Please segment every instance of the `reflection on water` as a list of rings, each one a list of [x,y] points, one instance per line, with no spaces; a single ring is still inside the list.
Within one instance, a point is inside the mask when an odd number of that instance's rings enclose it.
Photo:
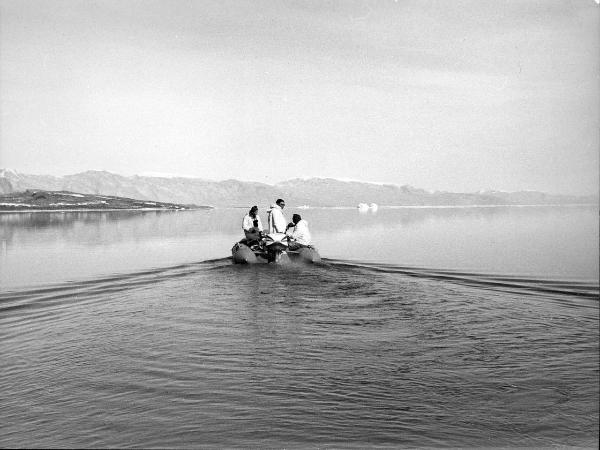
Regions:
[[[37,236],[42,229],[57,229],[64,232],[62,238],[69,238],[71,229],[78,225],[85,225],[89,228],[109,228],[109,231],[117,230],[122,222],[133,222],[132,228],[137,232],[147,236],[167,233],[174,226],[177,233],[202,232],[218,232],[235,233],[241,226],[241,218],[247,212],[242,209],[216,209],[193,211],[88,211],[66,212],[0,213],[0,239],[10,241],[14,231],[31,232]],[[448,208],[450,207],[388,208],[364,212],[355,209],[341,208],[286,209],[284,213],[288,216],[297,213],[308,219],[312,225],[324,231],[329,230],[346,232],[351,230],[403,227],[431,222],[458,219],[465,221],[484,221],[491,224],[495,221],[509,217],[525,220],[542,221],[555,218],[580,217],[583,211],[589,213],[598,212],[596,207],[574,206],[556,207],[552,206],[530,207],[514,207],[501,206],[497,207]],[[261,212],[263,223],[267,221],[265,212]],[[26,238],[34,235],[24,233],[22,237]]]
[[[356,261],[399,264],[432,268],[556,278],[598,279],[598,234],[597,207],[495,207],[491,208],[381,208],[376,212],[361,214],[355,209],[285,209],[286,214],[300,213],[309,223],[315,242],[323,257]],[[247,212],[243,209],[217,209],[196,211],[137,211],[12,213],[0,214],[0,232],[1,252],[0,281],[2,286],[26,285],[77,279],[224,257],[228,256],[233,243],[241,237],[241,218]]]
[[[174,224],[177,232],[190,232],[190,227],[198,225],[203,230],[208,230],[211,223],[209,215],[199,210],[191,221],[189,217],[179,217],[176,211],[109,211],[101,212],[89,211],[87,212],[66,212],[12,213],[0,214],[1,238],[10,245],[15,239],[21,244],[39,241],[56,240],[74,241],[95,244],[109,244],[134,237],[139,238],[166,235]],[[217,231],[216,223],[210,231]],[[193,215],[191,211],[184,211],[182,216],[187,213]]]

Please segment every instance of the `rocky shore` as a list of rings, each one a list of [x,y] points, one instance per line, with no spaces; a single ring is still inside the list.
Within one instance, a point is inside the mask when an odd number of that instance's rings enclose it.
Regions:
[[[0,212],[72,210],[178,210],[201,209],[210,209],[210,206],[201,206],[190,204],[181,204],[151,201],[112,196],[84,194],[66,191],[26,190],[26,191],[0,195]]]

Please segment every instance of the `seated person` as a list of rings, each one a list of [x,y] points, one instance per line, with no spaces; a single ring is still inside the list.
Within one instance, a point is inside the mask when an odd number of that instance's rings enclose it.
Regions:
[[[257,242],[262,238],[263,229],[259,214],[258,213],[258,206],[253,206],[250,210],[248,214],[245,215],[243,219],[242,226],[246,238],[249,245]]]
[[[288,238],[289,243],[289,247],[292,251],[303,247],[307,247],[311,245],[311,236],[308,227],[308,222],[301,218],[300,214],[294,214],[292,218],[292,223],[288,224],[286,231]]]

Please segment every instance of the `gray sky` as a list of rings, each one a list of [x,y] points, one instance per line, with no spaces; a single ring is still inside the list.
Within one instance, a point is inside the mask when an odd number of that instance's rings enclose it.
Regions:
[[[123,174],[168,173],[215,179],[233,178],[271,183],[295,177],[328,177],[412,185],[423,188],[458,191],[534,189],[549,192],[598,193],[600,110],[599,79],[599,7],[595,0],[356,1],[90,0],[0,0],[0,166],[28,173],[68,174],[90,169],[105,170]]]

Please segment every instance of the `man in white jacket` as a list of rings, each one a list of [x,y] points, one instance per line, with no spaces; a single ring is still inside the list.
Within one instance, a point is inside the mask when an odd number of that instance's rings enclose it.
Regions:
[[[288,224],[286,233],[289,238],[289,249],[294,250],[303,247],[308,247],[311,243],[311,236],[308,227],[308,222],[301,218],[300,214],[294,214],[292,219],[292,223]]]
[[[286,233],[286,226],[287,222],[284,216],[282,211],[285,206],[284,200],[278,199],[275,204],[271,205],[271,208],[268,213],[268,229],[269,233]]]

